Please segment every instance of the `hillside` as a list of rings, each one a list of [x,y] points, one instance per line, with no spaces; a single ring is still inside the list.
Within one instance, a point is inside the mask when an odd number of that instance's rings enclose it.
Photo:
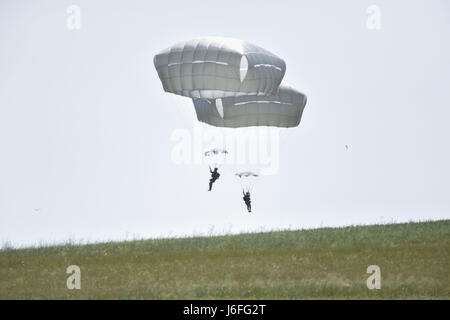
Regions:
[[[5,249],[0,251],[0,299],[309,299],[313,298],[326,299],[450,299],[450,220],[443,221],[336,228],[325,228],[309,230],[269,232],[211,237],[197,237],[178,239],[160,239],[80,245],[67,245],[20,249]],[[70,265],[78,265],[81,269],[81,290],[68,290],[66,286],[67,277],[66,268]],[[378,265],[381,270],[381,290],[369,290],[365,283],[370,275],[365,272],[369,265]]]

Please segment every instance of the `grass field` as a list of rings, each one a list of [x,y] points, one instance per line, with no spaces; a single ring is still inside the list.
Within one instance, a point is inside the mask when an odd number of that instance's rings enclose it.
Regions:
[[[0,299],[342,299],[450,299],[450,220],[443,221],[336,228],[325,228],[310,230],[269,232],[211,237],[197,237],[178,239],[160,239],[80,245],[67,245],[20,249],[4,249],[0,251]],[[78,265],[81,269],[81,290],[68,290],[66,286],[66,268],[70,265]],[[381,269],[381,289],[369,290],[365,283],[369,276],[366,272],[368,265],[378,265]]]

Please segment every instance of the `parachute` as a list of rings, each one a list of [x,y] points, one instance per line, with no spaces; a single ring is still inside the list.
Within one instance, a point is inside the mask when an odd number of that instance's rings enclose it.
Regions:
[[[204,37],[177,43],[154,56],[154,64],[164,90],[168,92],[192,98],[198,121],[214,126],[233,128],[255,126],[295,127],[299,125],[307,99],[305,95],[283,80],[286,70],[286,64],[283,59],[260,47],[239,39],[220,37]]]
[[[205,152],[205,156],[212,156],[222,154],[228,154],[228,151],[224,149],[213,149]]]
[[[210,167],[217,168],[219,168],[225,161],[226,156],[228,155],[228,150],[215,148],[213,149],[205,152],[204,155]]]
[[[307,99],[305,95],[283,80],[276,95],[272,96],[244,96],[228,97],[214,100],[208,99],[193,99],[195,110],[199,121],[218,127],[227,127],[232,128],[254,126],[294,127],[299,125],[301,118]]]
[[[239,39],[219,37],[206,37],[180,42],[155,55],[154,64],[165,91],[193,98],[212,99],[247,95],[258,96],[275,95],[286,71],[286,65],[284,60],[264,49]]]
[[[259,175],[252,172],[243,172],[239,173],[234,174],[239,177],[240,178],[246,177],[244,178],[253,177],[258,177]]]
[[[239,181],[241,185],[241,187],[245,192],[250,191],[251,191],[256,180],[259,176],[259,175],[249,171],[245,172],[238,173],[234,174],[239,178]]]

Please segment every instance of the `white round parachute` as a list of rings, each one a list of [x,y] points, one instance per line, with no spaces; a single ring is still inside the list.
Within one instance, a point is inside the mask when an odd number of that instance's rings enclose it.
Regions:
[[[234,174],[239,178],[239,180],[242,189],[247,192],[247,191],[251,191],[256,180],[259,176],[258,174],[248,171],[244,172]]]
[[[223,154],[228,154],[228,151],[224,149],[218,149],[216,148],[205,152],[205,156],[213,156]]]
[[[240,178],[258,177],[259,177],[259,175],[252,172],[247,171],[248,172],[235,173],[237,174],[234,174]]]
[[[283,81],[279,87],[278,93],[274,96],[244,96],[228,97],[220,99],[193,99],[195,110],[199,121],[218,127],[227,127],[231,128],[255,126],[295,127],[299,125],[303,111],[307,101],[307,97],[292,86]]]
[[[218,37],[205,37],[177,43],[154,56],[154,64],[165,91],[193,98],[211,99],[249,95],[255,96],[262,95],[275,95],[286,71],[286,64],[281,58],[260,47],[238,39]]]
[[[224,149],[221,149],[215,148],[213,149],[205,152],[204,155],[208,164],[210,167],[219,168],[225,161],[227,154],[228,156],[228,151]]]

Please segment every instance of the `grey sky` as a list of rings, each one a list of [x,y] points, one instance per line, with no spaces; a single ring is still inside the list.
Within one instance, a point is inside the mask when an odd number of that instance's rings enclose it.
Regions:
[[[449,120],[450,70],[450,5],[448,1],[229,1],[217,3],[210,1],[2,1],[0,5],[0,241],[11,241],[17,246],[79,238],[91,241],[125,238],[126,234],[147,237],[207,233],[212,227],[216,232],[282,228],[300,228],[383,222],[450,218]],[[208,170],[206,165],[176,165],[171,159],[173,131],[179,129],[194,130],[194,109],[189,99],[165,93],[153,65],[153,54],[179,41],[207,35],[241,38],[274,52],[287,62],[285,78],[309,97],[299,128],[280,130],[280,166],[277,174],[261,178],[253,192],[254,215],[246,213],[239,186],[232,175],[235,169],[229,165],[211,193],[207,192]],[[66,9],[71,3],[81,7],[81,31],[68,31]],[[366,9],[373,3],[381,8],[381,30],[368,30]]]

